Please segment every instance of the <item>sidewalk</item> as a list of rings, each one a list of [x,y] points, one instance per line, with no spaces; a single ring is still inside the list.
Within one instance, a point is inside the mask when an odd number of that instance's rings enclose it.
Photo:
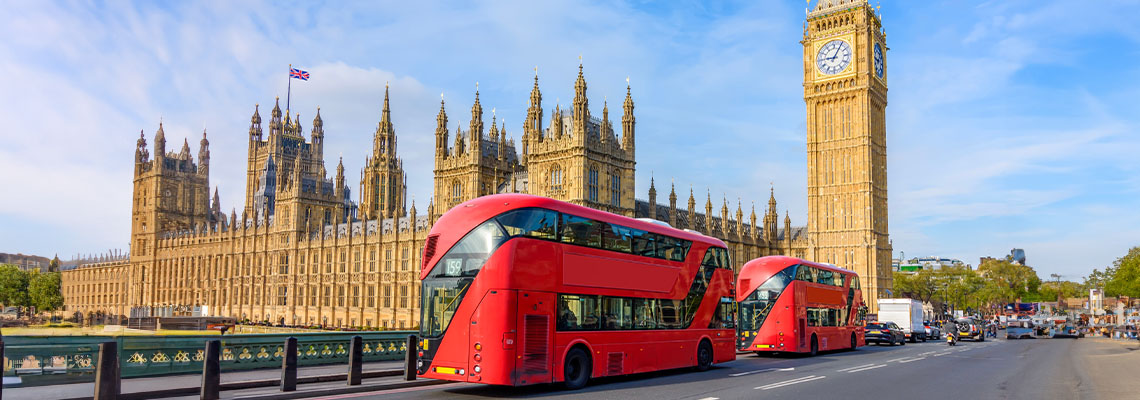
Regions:
[[[72,384],[3,389],[3,397],[8,400],[30,400],[63,399],[91,397],[94,392],[94,382]],[[125,395],[133,393],[180,388],[201,388],[201,374],[178,375],[127,379],[122,380],[121,393]],[[260,370],[221,372],[221,384],[280,379],[281,369],[261,369]],[[302,367],[298,367],[298,378],[340,374],[346,374],[348,367],[347,363],[341,364]],[[391,370],[402,370],[404,365],[403,361],[384,361],[363,364],[363,373]],[[305,385],[297,385],[300,390]],[[276,390],[276,387],[266,388]],[[226,397],[225,391],[222,397]]]

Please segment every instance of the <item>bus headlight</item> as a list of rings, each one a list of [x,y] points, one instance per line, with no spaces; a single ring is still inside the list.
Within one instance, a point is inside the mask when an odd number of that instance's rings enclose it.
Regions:
[[[473,367],[473,371],[476,373],[480,373],[481,371],[481,367],[478,365],[477,365]]]
[[[416,364],[417,368],[418,369],[422,369],[423,365],[423,363],[422,358],[421,360],[417,360]]]
[[[463,375],[465,374],[465,370],[464,369],[460,369],[457,371],[459,375]]]

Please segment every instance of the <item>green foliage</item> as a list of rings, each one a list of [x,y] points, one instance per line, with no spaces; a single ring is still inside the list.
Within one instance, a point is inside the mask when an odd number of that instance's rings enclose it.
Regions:
[[[29,275],[27,272],[20,270],[17,266],[8,264],[9,265],[0,265],[0,304],[11,307],[25,307],[30,306],[28,292]]]
[[[1140,247],[1132,247],[1126,255],[1116,260],[1112,266],[1106,270],[1104,282],[1105,296],[1119,296],[1140,297]]]
[[[58,310],[63,307],[64,301],[61,291],[61,273],[57,272],[43,273],[45,274],[33,273],[29,281],[28,288],[28,295],[31,305],[41,312],[50,312]]]

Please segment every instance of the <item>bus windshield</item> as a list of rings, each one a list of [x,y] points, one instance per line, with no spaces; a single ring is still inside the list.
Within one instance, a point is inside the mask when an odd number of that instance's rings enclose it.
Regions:
[[[422,294],[420,334],[424,337],[434,338],[442,335],[447,328],[467,289],[488,258],[508,237],[497,222],[489,220],[470,232],[445,254],[422,282]]]
[[[792,265],[772,276],[740,303],[740,316],[737,328],[741,331],[756,331],[761,327],[782,291],[788,286],[796,275],[796,266]]]

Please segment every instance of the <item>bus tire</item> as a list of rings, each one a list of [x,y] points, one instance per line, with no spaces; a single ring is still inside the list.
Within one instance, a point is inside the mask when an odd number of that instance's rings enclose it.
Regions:
[[[580,347],[573,347],[567,354],[565,359],[563,368],[564,378],[563,386],[569,390],[576,390],[585,387],[589,380],[592,369],[592,363],[589,353],[585,351]]]
[[[707,371],[710,367],[713,361],[713,350],[712,346],[708,340],[702,340],[698,346],[697,353],[697,358],[696,371]]]
[[[810,350],[810,355],[814,357],[818,354],[818,341],[816,335],[813,334],[811,339]]]

